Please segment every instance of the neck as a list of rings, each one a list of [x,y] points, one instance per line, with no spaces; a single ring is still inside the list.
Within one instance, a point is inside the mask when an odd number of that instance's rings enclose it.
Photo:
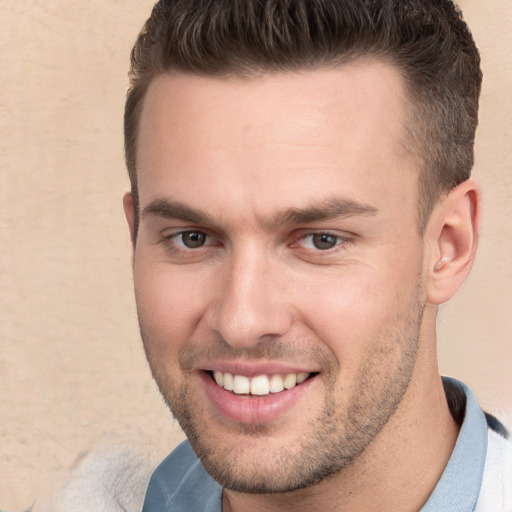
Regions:
[[[429,364],[417,364],[410,386],[399,407],[388,423],[362,454],[351,465],[330,478],[315,486],[285,494],[249,495],[225,490],[223,494],[223,512],[293,511],[324,512],[346,510],[381,512],[383,503],[388,510],[399,512],[417,511],[424,505],[437,484],[448,461],[456,441],[459,429],[450,413],[435,360],[424,358]]]

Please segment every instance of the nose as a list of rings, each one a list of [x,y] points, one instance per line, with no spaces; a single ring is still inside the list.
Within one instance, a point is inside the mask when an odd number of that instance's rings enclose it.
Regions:
[[[241,348],[249,348],[256,345],[264,338],[271,336],[282,336],[290,329],[292,321],[292,307],[287,302],[281,274],[277,265],[272,263],[269,256],[262,254],[258,255],[255,250],[245,250],[242,254],[234,255],[224,266],[209,318],[210,328],[216,331],[231,346]]]

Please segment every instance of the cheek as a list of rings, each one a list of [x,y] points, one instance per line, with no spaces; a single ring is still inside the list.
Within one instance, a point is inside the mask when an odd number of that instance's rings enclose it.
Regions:
[[[134,283],[138,314],[146,344],[151,344],[151,349],[161,352],[176,352],[190,338],[202,315],[205,307],[206,297],[200,280],[192,273],[185,273],[171,269],[169,265],[148,265],[142,260],[134,265]]]
[[[336,356],[340,364],[349,375],[355,372],[367,354],[387,350],[384,345],[392,343],[404,328],[402,320],[411,303],[417,301],[418,277],[418,268],[401,271],[386,272],[381,268],[364,267],[364,269],[343,271],[321,279],[317,278],[300,287],[300,293],[297,297],[302,320],[320,341],[328,345]]]

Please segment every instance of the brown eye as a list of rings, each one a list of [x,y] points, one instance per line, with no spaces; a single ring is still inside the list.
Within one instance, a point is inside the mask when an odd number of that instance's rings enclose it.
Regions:
[[[313,246],[317,249],[322,250],[326,250],[330,249],[334,247],[338,244],[340,237],[326,233],[319,233],[311,235],[311,242]]]
[[[181,240],[182,245],[190,249],[194,249],[199,248],[205,245],[208,236],[204,233],[199,231],[187,231],[179,234],[175,237],[178,239],[178,244]]]

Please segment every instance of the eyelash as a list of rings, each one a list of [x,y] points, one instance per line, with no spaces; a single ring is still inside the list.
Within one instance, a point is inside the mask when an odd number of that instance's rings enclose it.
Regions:
[[[204,235],[207,240],[213,238],[206,231],[199,229],[188,229],[184,230],[178,231],[168,235],[164,235],[162,241],[165,245],[177,252],[188,252],[193,251],[204,248],[205,244],[196,248],[192,248],[188,247],[183,243],[176,242],[181,235],[181,237],[186,234],[192,234],[192,233]],[[210,245],[206,245],[207,248]]]
[[[319,257],[325,257],[337,251],[346,249],[347,244],[351,242],[351,238],[328,231],[309,231],[298,234],[287,246],[301,249],[309,253],[313,253]],[[177,254],[189,254],[209,249],[213,245],[214,237],[204,230],[200,229],[184,229],[168,235],[164,235],[161,242],[169,250]],[[308,248],[301,246],[301,243],[316,236],[323,236],[332,237],[337,240],[334,246],[323,249],[312,247]],[[188,247],[182,242],[180,243],[176,240],[186,234],[194,234],[205,235],[206,240],[205,244],[195,247]],[[218,246],[222,245],[219,242]]]
[[[314,237],[331,237],[335,239],[335,244],[331,247],[326,248],[322,249],[317,247],[304,248],[304,249],[313,251],[321,253],[329,253],[336,250],[338,248],[348,242],[348,238],[338,234],[327,231],[314,231],[316,232],[311,232],[301,235],[293,245],[300,243],[301,241],[305,241],[309,238],[313,242]]]

